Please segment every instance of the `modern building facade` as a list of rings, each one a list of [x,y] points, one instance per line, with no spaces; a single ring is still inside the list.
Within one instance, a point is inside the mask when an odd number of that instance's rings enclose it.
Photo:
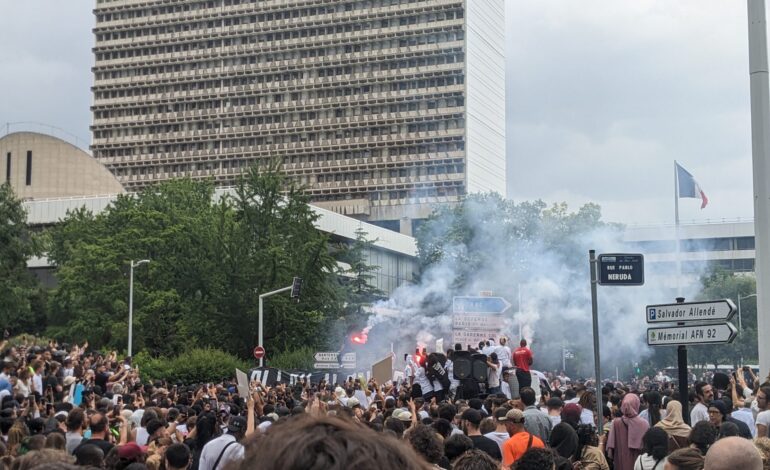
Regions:
[[[102,165],[83,150],[68,142],[50,135],[34,132],[14,132],[0,137],[0,152],[3,164],[2,182],[9,182],[17,197],[28,200],[43,198],[93,196],[103,194],[112,194],[124,192],[123,188],[113,175]]]
[[[456,202],[466,193],[484,191],[505,192],[505,137],[504,0],[97,0],[96,9],[92,152],[129,191],[175,177],[212,178],[220,185],[231,185],[245,168],[278,160],[292,180],[307,187],[315,205],[410,234],[411,220],[426,217],[434,204]]]
[[[315,223],[318,230],[329,235],[332,241],[340,243],[352,243],[357,237],[356,231],[361,228],[374,243],[364,253],[366,263],[380,267],[373,274],[372,284],[388,295],[401,285],[412,282],[414,275],[418,270],[416,242],[414,238],[331,211],[311,205],[311,209],[318,217]],[[95,214],[102,212],[117,199],[117,194],[110,194],[88,197],[65,197],[29,200],[24,202],[28,222],[35,230],[53,226],[66,217],[68,212],[83,208]],[[28,260],[28,267],[49,286],[55,285],[54,268],[46,257],[36,257]],[[220,187],[215,190],[214,198],[218,199],[225,195],[234,195],[234,188]]]
[[[679,255],[676,246],[677,233],[674,225],[636,226],[627,227],[624,234],[624,241],[629,251],[643,253],[645,257],[645,264],[653,274],[671,277],[673,286],[680,268],[685,285],[698,283],[701,276],[717,269],[735,273],[753,274],[755,263],[755,242],[753,220],[737,220],[712,223],[682,224],[679,229]],[[677,255],[679,262],[677,266]]]

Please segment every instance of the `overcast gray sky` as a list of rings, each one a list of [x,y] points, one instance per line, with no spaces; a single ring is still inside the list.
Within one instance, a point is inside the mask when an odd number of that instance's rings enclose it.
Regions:
[[[549,202],[566,201],[573,207],[588,201],[600,203],[607,219],[628,223],[670,223],[673,219],[673,159],[677,159],[695,176],[710,199],[709,207],[701,211],[697,199],[683,199],[680,205],[681,219],[752,218],[750,130],[746,2],[741,0],[507,0],[507,30],[509,195],[517,200],[541,198]],[[83,142],[89,140],[92,33],[94,1],[88,0],[0,0],[0,123],[23,121],[43,122],[68,131]]]

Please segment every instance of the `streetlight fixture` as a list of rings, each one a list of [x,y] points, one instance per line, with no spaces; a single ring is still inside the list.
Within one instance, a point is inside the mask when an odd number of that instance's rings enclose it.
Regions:
[[[139,266],[150,262],[150,259],[144,259],[136,262],[132,260],[130,262],[130,273],[129,296],[129,315],[128,338],[128,357],[132,357],[133,326],[133,288],[134,268]]]
[[[259,295],[258,314],[258,347],[264,347],[263,342],[263,315],[264,299],[270,296],[287,291],[291,291],[291,298],[298,301],[301,293],[302,282],[303,282],[302,278],[294,277],[293,280],[292,285],[276,290]],[[262,368],[264,363],[264,356],[259,359],[259,367]]]
[[[739,330],[739,334],[742,334],[742,322],[741,305],[741,301],[742,299],[746,299],[757,296],[756,292],[755,294],[751,294],[746,296],[741,297],[739,294],[738,299],[738,314]]]

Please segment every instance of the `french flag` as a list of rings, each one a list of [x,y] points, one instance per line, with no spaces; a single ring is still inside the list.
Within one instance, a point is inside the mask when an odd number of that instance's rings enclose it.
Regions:
[[[679,198],[697,198],[701,199],[701,209],[705,208],[708,203],[708,199],[704,192],[691,174],[676,162],[675,162],[677,174],[678,186],[678,194]]]

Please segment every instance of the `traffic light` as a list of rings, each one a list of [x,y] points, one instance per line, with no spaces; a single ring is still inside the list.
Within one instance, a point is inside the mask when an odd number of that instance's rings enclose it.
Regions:
[[[298,277],[294,277],[293,279],[291,293],[290,297],[293,299],[297,299],[298,302],[299,300],[303,279]]]

